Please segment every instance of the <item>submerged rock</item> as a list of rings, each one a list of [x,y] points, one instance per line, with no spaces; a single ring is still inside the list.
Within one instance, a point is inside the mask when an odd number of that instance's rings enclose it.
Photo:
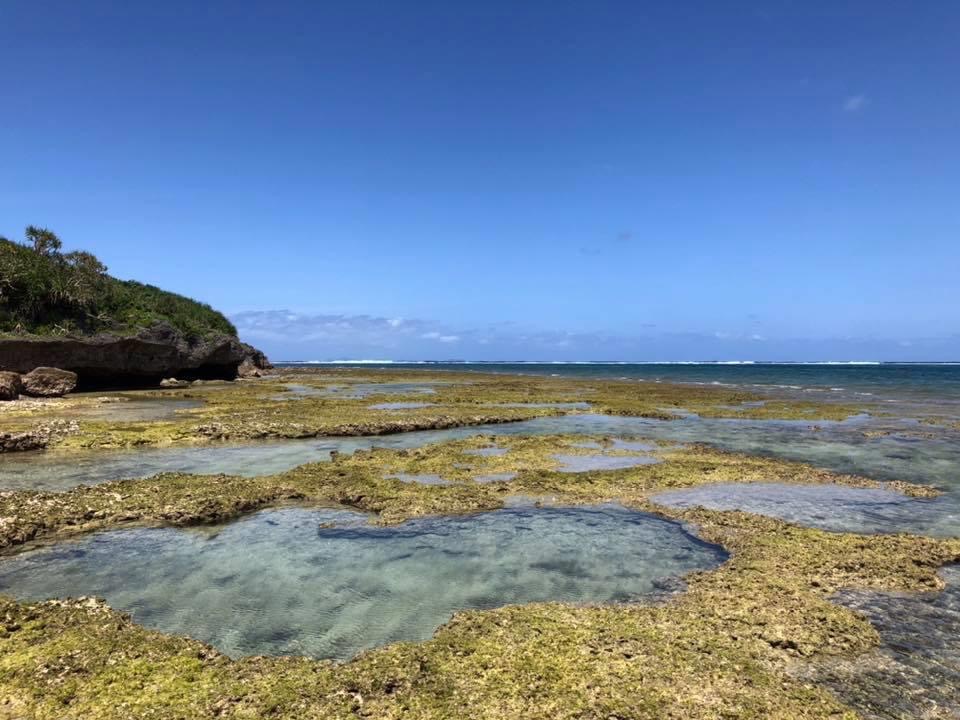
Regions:
[[[17,400],[22,390],[22,382],[18,373],[6,371],[0,371],[0,401]]]
[[[78,377],[75,372],[54,367],[37,367],[21,378],[24,393],[36,397],[60,397],[74,390],[77,384]]]

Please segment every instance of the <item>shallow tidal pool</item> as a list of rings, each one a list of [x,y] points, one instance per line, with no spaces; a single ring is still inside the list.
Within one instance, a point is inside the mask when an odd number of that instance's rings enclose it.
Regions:
[[[570,508],[514,508],[466,516],[416,519],[394,527],[371,526],[366,515],[346,510],[289,508],[261,512],[231,524],[203,529],[129,529],[99,533],[75,541],[40,547],[0,560],[0,592],[26,600],[89,595],[101,596],[145,626],[206,641],[230,655],[291,654],[346,660],[364,650],[402,640],[417,641],[429,638],[455,611],[543,601],[602,603],[638,601],[676,586],[675,579],[692,570],[714,567],[727,558],[723,550],[694,538],[677,523],[618,506]]]
[[[724,483],[662,492],[651,497],[652,502],[674,508],[702,507],[713,510],[738,510],[775,517],[797,524],[838,532],[882,533],[920,530],[930,532],[940,525],[955,523],[954,508],[949,498],[914,498],[887,489],[859,488],[836,485],[790,485],[774,483],[754,483],[746,484]]]

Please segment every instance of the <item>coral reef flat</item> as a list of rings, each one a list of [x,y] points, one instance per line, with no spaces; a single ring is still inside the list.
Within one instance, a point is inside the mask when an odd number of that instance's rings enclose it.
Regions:
[[[953,617],[955,573],[947,566],[960,561],[950,423],[924,423],[931,435],[915,440],[903,477],[873,470],[913,425],[875,403],[823,402],[709,386],[449,372],[283,368],[259,380],[122,394],[134,403],[190,401],[149,420],[109,414],[112,403],[81,395],[4,411],[0,422],[23,425],[63,420],[79,426],[43,452],[11,453],[0,462],[0,480],[22,470],[57,477],[82,458],[73,481],[51,493],[41,482],[0,493],[0,716],[39,718],[457,718],[814,718],[951,717],[957,655],[950,640],[937,632],[905,651],[900,637],[919,622]],[[877,711],[875,670],[882,666],[885,685],[908,692],[911,700]],[[147,477],[155,452],[201,473],[165,472]],[[202,473],[227,452],[241,453],[240,472]],[[370,404],[424,402],[431,405],[377,411]],[[937,668],[936,682],[923,682],[923,668]]]

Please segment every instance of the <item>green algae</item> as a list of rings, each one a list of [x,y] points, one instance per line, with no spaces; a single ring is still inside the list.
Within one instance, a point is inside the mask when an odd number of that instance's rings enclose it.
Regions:
[[[254,477],[209,476],[169,473],[142,480],[120,480],[59,492],[0,492],[0,549],[36,538],[76,533],[132,522],[179,525],[220,521],[282,501],[334,503],[376,513],[381,522],[397,522],[420,515],[470,512],[500,507],[509,495],[556,496],[565,502],[590,503],[617,500],[627,503],[643,503],[655,491],[727,482],[839,483],[855,487],[891,487],[913,496],[934,496],[938,491],[928,486],[905,483],[883,483],[856,476],[838,474],[789,461],[741,455],[698,446],[679,447],[661,446],[656,452],[664,462],[620,470],[567,473],[557,471],[556,451],[587,454],[596,451],[576,447],[583,439],[575,436],[496,437],[496,444],[509,450],[504,456],[482,457],[466,454],[470,450],[490,445],[490,439],[482,437],[430,445],[414,450],[372,449],[326,463],[306,464],[280,474]],[[392,473],[419,474],[437,473],[455,482],[445,486],[427,486],[385,477]],[[472,481],[479,465],[482,473],[515,471],[518,475],[508,483],[481,484]],[[469,463],[469,469],[455,466]]]
[[[935,590],[942,586],[935,570],[960,558],[960,541],[901,535],[866,536],[825,532],[742,512],[665,509],[647,499],[660,490],[723,482],[836,483],[857,487],[891,487],[914,497],[937,494],[927,486],[887,483],[815,469],[799,463],[649,441],[660,464],[572,474],[559,472],[554,454],[594,454],[579,436],[471,438],[408,450],[375,449],[274,475],[250,478],[169,474],[143,480],[122,480],[60,493],[0,492],[0,548],[129,524],[182,526],[221,521],[284,502],[344,505],[375,513],[378,523],[395,523],[416,516],[496,509],[518,494],[569,504],[615,501],[691,524],[703,539],[724,546],[732,555],[719,569],[688,575],[686,592],[661,605],[574,606],[552,602],[459,613],[427,642],[390,644],[342,665],[299,658],[228,658],[198,642],[150,631],[92,599],[24,604],[0,597],[0,718],[505,718],[856,718],[856,713],[794,670],[799,665],[862,653],[878,645],[877,631],[863,617],[829,601],[838,588],[863,587],[886,590]],[[494,378],[486,388],[471,372],[468,385],[440,386],[431,401],[464,409],[461,420],[490,402],[573,402],[588,398],[596,411],[645,413],[671,406],[709,415],[713,403],[748,402],[752,395],[722,392],[708,396],[658,385],[654,396],[621,398],[623,384]],[[279,387],[272,381],[178,391],[208,401],[185,420],[140,424],[135,428],[101,427],[93,438],[124,432],[123,443],[198,442],[188,428],[230,417],[230,432],[251,432],[266,411],[248,407]],[[309,432],[331,419],[356,423],[373,396],[357,401],[306,398],[283,404],[277,423],[312,422]],[[419,485],[385,477],[392,472],[441,474],[451,485]],[[477,474],[517,472],[509,483],[474,483]],[[366,373],[330,373],[341,384],[384,377]],[[504,455],[475,455],[470,451],[494,445],[508,450]],[[615,448],[609,439],[600,439],[603,453],[648,454]],[[779,411],[806,414],[806,406],[792,405]],[[360,429],[384,428],[374,417]]]
[[[960,542],[908,536],[867,536],[827,533],[741,512],[669,511],[649,507],[642,496],[665,485],[640,475],[673,466],[676,481],[693,482],[683,461],[668,460],[661,465],[577,476],[562,501],[595,501],[616,490],[634,494],[632,504],[696,525],[702,538],[725,546],[732,556],[720,569],[689,575],[687,592],[662,605],[577,606],[549,603],[459,613],[428,642],[396,644],[366,653],[343,665],[297,658],[249,658],[233,661],[198,642],[151,632],[93,600],[23,604],[0,600],[0,708],[38,718],[186,717],[431,718],[479,717],[580,718],[853,718],[857,716],[823,689],[796,678],[789,668],[799,660],[864,652],[878,643],[876,631],[859,615],[829,602],[829,596],[842,586],[931,590],[941,586],[935,569],[960,557]],[[336,500],[379,512],[384,521],[498,504],[504,497],[486,485],[418,486],[380,479],[376,452],[337,468],[311,464],[274,478],[250,480],[169,476],[147,481],[128,481],[63,493],[82,519],[111,497],[132,517],[137,503],[123,502],[124,489],[155,513],[154,522],[190,523],[250,509],[273,493]],[[701,462],[735,465],[735,456],[694,449]],[[783,479],[802,481],[802,465],[783,464]],[[536,469],[531,476],[559,483],[558,473]],[[120,520],[116,516],[90,519],[100,527]],[[215,508],[211,499],[218,494],[234,499]],[[541,450],[552,450],[561,439],[545,438]],[[522,490],[544,489],[531,480]]]
[[[298,370],[258,380],[229,383],[205,383],[178,390],[126,392],[118,395],[127,399],[167,398],[199,400],[202,406],[177,412],[175,418],[161,421],[132,422],[84,417],[84,410],[102,406],[102,396],[77,396],[44,403],[6,403],[0,416],[0,431],[28,431],[38,420],[61,419],[78,421],[80,431],[52,441],[61,447],[108,448],[205,443],[214,441],[349,435],[372,435],[518,421],[541,417],[588,412],[672,420],[693,412],[701,416],[758,419],[841,420],[862,411],[864,407],[790,400],[772,400],[761,395],[732,389],[673,384],[588,380],[470,373],[351,370],[326,371]],[[434,383],[429,407],[411,409],[401,413],[370,408],[380,402],[414,402],[424,400],[423,394],[375,393],[359,398],[349,397],[348,391],[354,385],[385,382],[422,384]],[[320,390],[339,388],[344,392],[283,399],[290,381]],[[571,403],[590,402],[590,409],[522,406],[526,403]]]

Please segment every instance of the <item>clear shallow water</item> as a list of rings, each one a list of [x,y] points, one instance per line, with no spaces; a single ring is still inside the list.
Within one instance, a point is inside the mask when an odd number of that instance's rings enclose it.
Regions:
[[[505,472],[484,474],[474,475],[473,480],[478,483],[487,483],[508,482],[517,477],[518,473],[517,472]]]
[[[201,407],[205,404],[201,400],[191,399],[174,399],[158,398],[154,399],[121,400],[110,402],[105,402],[93,407],[89,407],[71,411],[71,415],[83,419],[123,422],[140,422],[171,419],[177,416],[178,411]]]
[[[887,720],[893,718],[960,718],[960,571],[960,566],[951,566],[940,571],[947,584],[946,591],[931,593],[885,593],[870,591],[843,591],[834,600],[866,615],[881,634],[881,646],[877,652],[853,660],[828,663],[817,673],[817,679],[827,684],[840,698],[860,711],[865,717]]]
[[[634,435],[677,442],[705,442],[724,449],[802,461],[837,471],[861,474],[881,480],[898,479],[939,486],[949,492],[935,503],[912,500],[916,512],[912,521],[907,511],[884,530],[924,532],[937,535],[960,535],[960,443],[957,435],[909,421],[877,420],[861,417],[842,422],[766,421],[687,418],[671,421],[587,414],[580,414],[503,424],[372,437],[329,438],[192,447],[160,448],[120,451],[20,453],[0,455],[0,488],[62,490],[70,487],[126,477],[142,477],[165,471],[254,475],[280,472],[303,463],[327,460],[332,449],[345,454],[370,447],[413,448],[431,443],[479,435],[532,435],[565,433],[612,437]],[[869,437],[864,432],[892,429],[905,433],[921,431],[932,435],[919,440],[906,433]]]
[[[491,362],[487,363],[396,363],[384,365],[371,364],[366,366],[390,369],[472,371],[546,375],[579,378],[619,379],[725,385],[749,388],[784,391],[790,394],[807,391],[825,394],[815,398],[844,400],[872,398],[878,400],[890,399],[906,403],[934,403],[960,411],[960,364],[912,363],[853,364],[849,363],[605,363],[524,363]]]
[[[370,409],[379,410],[394,410],[417,409],[436,405],[434,403],[422,402],[388,402],[386,403],[374,404],[369,406]]]
[[[87,595],[98,595],[148,627],[199,638],[234,656],[256,654],[302,654],[322,658],[346,659],[365,649],[396,641],[426,639],[457,610],[542,601],[585,603],[639,601],[692,569],[714,567],[726,558],[724,552],[689,535],[678,524],[614,505],[591,508],[515,508],[470,516],[422,519],[387,528],[363,525],[364,515],[340,510],[287,509],[263,512],[215,529],[132,529],[106,532],[0,560],[0,591],[24,599]]]
[[[837,485],[817,486],[790,485],[771,483],[749,484],[717,484],[666,492],[652,496],[651,501],[668,507],[681,508],[702,507],[715,510],[741,510],[776,517],[802,525],[840,532],[889,532],[892,528],[905,527],[924,530],[922,523],[944,521],[940,514],[948,515],[952,509],[941,499],[915,499],[885,489],[855,488]]]

